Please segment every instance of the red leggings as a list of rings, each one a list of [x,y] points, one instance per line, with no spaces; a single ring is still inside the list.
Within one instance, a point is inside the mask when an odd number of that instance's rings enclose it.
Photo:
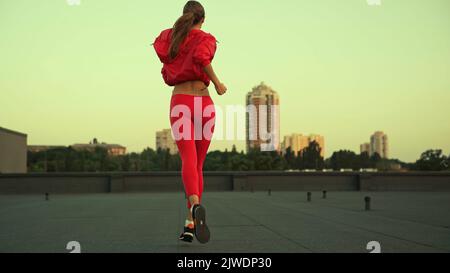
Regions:
[[[197,195],[201,201],[203,189],[203,164],[210,144],[215,122],[215,113],[214,104],[209,96],[196,96],[181,94],[172,95],[170,109],[170,121],[173,135],[175,139],[182,162],[182,178],[185,191],[188,197],[192,195]],[[191,205],[188,199],[187,205],[190,209]]]

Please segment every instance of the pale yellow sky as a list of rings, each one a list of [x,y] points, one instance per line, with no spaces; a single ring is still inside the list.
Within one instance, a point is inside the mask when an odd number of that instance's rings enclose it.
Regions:
[[[230,92],[224,97],[212,96],[217,105],[244,104],[246,93],[263,80],[281,95],[281,136],[292,133],[317,133],[325,136],[326,156],[339,149],[359,150],[359,144],[366,142],[374,131],[381,130],[389,135],[391,157],[413,162],[427,148],[442,148],[447,155],[450,151],[450,125],[449,121],[450,89],[450,0],[382,0],[381,6],[368,6],[365,0],[281,0],[215,1],[202,1],[207,14],[204,30],[213,34],[220,41],[213,65]],[[171,89],[164,85],[160,73],[161,66],[150,44],[162,29],[170,27],[181,13],[184,0],[150,1],[81,0],[81,6],[68,6],[65,0],[0,0],[0,61],[0,126],[29,134],[29,144],[43,144],[66,145],[88,141],[94,137],[106,142],[123,144],[131,151],[139,151],[148,146],[155,148],[155,131],[168,127],[168,109]],[[236,143],[239,149],[244,149],[244,141],[215,141],[210,149],[223,149]]]

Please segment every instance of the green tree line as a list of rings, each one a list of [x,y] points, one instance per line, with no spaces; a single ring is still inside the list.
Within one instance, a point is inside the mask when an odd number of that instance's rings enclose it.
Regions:
[[[347,170],[374,169],[385,171],[400,169],[423,171],[441,171],[450,170],[450,156],[443,155],[441,150],[426,150],[415,163],[407,163],[394,159],[383,159],[376,153],[370,157],[367,153],[358,154],[348,150],[341,150],[334,152],[327,160],[320,156],[320,146],[313,141],[307,148],[296,154],[289,149],[283,154],[276,152],[262,152],[258,150],[252,150],[247,153],[237,151],[235,147],[230,151],[212,151],[208,153],[204,166],[204,171],[241,171],[264,170],[321,170],[326,169],[339,171],[343,169]],[[35,152],[28,152],[28,172],[90,172],[113,171],[179,171],[181,167],[181,161],[178,154],[173,155],[167,150],[155,150],[147,148],[140,153],[132,153],[116,156],[109,155],[106,149],[98,147],[93,151],[77,150],[69,148],[57,148],[45,151]]]

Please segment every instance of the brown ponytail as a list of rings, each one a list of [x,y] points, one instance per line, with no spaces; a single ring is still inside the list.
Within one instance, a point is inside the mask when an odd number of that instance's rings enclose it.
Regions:
[[[197,24],[203,20],[205,16],[205,12],[203,6],[199,2],[195,1],[188,1],[184,7],[183,14],[175,23],[172,30],[170,47],[169,48],[169,55],[170,59],[174,59],[178,53],[180,44],[184,41],[192,27]]]

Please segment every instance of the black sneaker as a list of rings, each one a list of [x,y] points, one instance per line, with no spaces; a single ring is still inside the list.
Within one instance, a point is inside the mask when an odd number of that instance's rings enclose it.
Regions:
[[[194,228],[190,228],[186,226],[184,228],[184,232],[180,235],[179,240],[186,242],[192,243],[191,242],[193,241],[194,233]]]
[[[198,204],[193,206],[192,212],[192,216],[194,223],[194,228],[195,232],[194,233],[198,241],[203,244],[208,242],[210,239],[210,232],[208,227],[206,223],[206,211],[205,209],[202,205]]]

